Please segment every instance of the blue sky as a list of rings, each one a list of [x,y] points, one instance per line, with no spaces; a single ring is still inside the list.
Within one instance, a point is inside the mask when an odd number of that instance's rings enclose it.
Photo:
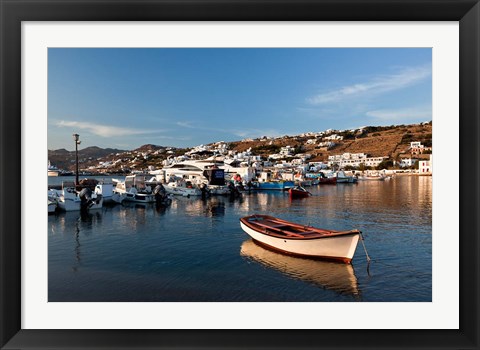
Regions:
[[[294,49],[287,48],[273,49],[89,49],[51,48],[48,52],[48,149],[75,149],[71,134],[78,133],[82,142],[81,147],[96,146],[104,148],[134,149],[148,143],[165,146],[188,147],[219,141],[231,141],[264,136],[278,136],[330,129],[348,129],[371,125],[384,125],[417,123],[432,120],[432,103],[431,48],[346,49],[318,48]]]

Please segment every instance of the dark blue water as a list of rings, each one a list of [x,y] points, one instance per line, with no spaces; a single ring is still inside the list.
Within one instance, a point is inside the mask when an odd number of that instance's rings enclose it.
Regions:
[[[203,201],[198,198],[175,198],[169,208],[157,210],[154,205],[128,205],[107,207],[84,216],[77,212],[50,215],[48,219],[49,301],[329,301],[432,301],[432,177],[400,176],[393,180],[382,182],[362,182],[356,185],[329,185],[309,187],[314,196],[304,199],[290,200],[287,193],[276,192],[244,194],[241,199],[232,200],[222,197],[214,197]],[[367,250],[372,260],[368,274],[364,248],[360,242],[351,265],[296,258],[269,251],[253,243],[240,227],[239,218],[254,213],[266,214],[319,227],[341,230],[357,228],[363,231]],[[51,178],[51,182],[60,180]]]

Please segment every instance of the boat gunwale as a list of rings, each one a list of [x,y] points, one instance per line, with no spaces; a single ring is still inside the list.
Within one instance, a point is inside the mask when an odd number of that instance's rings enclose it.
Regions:
[[[305,226],[267,215],[252,215],[240,218],[240,222],[251,229],[261,234],[275,238],[293,240],[314,240],[330,238],[337,238],[342,236],[357,235],[361,233],[361,231],[357,229],[346,231],[327,230],[310,226]],[[266,219],[282,224],[303,229],[310,234],[313,230],[316,234],[309,236],[305,236],[300,233],[295,233],[297,236],[287,236],[287,231],[284,235],[269,231],[268,229],[284,232],[285,231],[274,227],[263,227],[263,229],[248,220],[251,218],[260,218]],[[319,232],[317,231],[325,231],[325,233]]]

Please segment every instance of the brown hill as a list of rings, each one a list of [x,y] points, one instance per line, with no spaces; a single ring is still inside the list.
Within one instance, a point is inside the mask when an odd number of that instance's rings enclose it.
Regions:
[[[75,151],[68,151],[64,149],[60,149],[58,150],[48,150],[48,158],[52,164],[56,166],[61,169],[68,170],[74,170],[75,155]],[[79,163],[85,163],[89,161],[108,156],[112,154],[127,152],[123,150],[108,148],[104,149],[96,146],[91,146],[83,149],[79,149],[78,153],[79,157]]]
[[[141,152],[150,151],[154,151],[162,149],[165,149],[166,147],[154,145],[152,144],[145,144],[134,150],[135,151]]]
[[[295,148],[299,152],[309,153],[313,156],[312,161],[326,161],[330,155],[336,155],[346,153],[365,153],[370,156],[374,157],[387,156],[392,158],[396,158],[401,154],[407,152],[411,141],[419,141],[426,146],[431,147],[432,143],[432,123],[421,124],[379,127],[365,127],[362,132],[353,133],[349,131],[337,132],[333,131],[332,134],[344,136],[345,140],[333,141],[336,145],[330,148],[317,146],[324,141],[324,137],[314,136],[285,136],[281,138],[273,139],[259,139],[244,141],[234,142],[230,144],[230,148],[240,152],[244,151],[251,148],[254,153],[266,156],[273,153],[277,153],[280,148],[288,145]],[[315,144],[310,144],[306,143],[310,139],[315,139]]]

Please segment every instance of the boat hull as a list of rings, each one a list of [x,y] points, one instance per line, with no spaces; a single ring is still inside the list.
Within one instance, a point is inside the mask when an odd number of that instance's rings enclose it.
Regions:
[[[179,186],[173,186],[169,184],[168,184],[164,186],[166,192],[169,194],[180,196],[188,197],[193,196],[200,196],[202,193],[200,189],[196,188],[191,188]]]
[[[66,198],[60,198],[58,201],[58,208],[63,211],[80,211],[81,209],[81,201],[80,199]],[[103,198],[99,198],[101,199],[99,200],[92,205],[88,207],[88,210],[102,209],[103,205]]]
[[[359,239],[359,232],[354,232],[343,235],[337,235],[330,237],[325,237],[317,239],[303,239],[279,238],[264,234],[240,222],[242,229],[254,240],[259,244],[271,249],[287,254],[311,258],[341,261],[345,263],[350,263],[354,255]]]
[[[56,202],[58,209],[62,211],[78,211],[82,210],[82,200],[77,194],[73,188],[67,188],[63,190],[49,189],[48,194],[49,201]],[[85,209],[91,210],[98,209],[102,209],[103,205],[103,197],[94,193],[92,197],[93,197],[89,204]]]
[[[357,179],[353,177],[337,177],[336,179],[336,183],[353,183],[357,182]]]
[[[385,179],[385,177],[381,176],[374,176],[370,177],[366,176],[361,177],[363,176],[357,178],[359,179],[357,180],[362,181],[384,181]]]
[[[123,196],[123,200],[128,202],[141,203],[151,203],[155,202],[155,198],[154,194],[150,193],[146,194],[147,193],[132,193],[126,192],[128,193],[124,193],[120,196],[116,197],[118,202],[118,200],[122,201],[121,199]]]
[[[293,181],[272,181],[270,182],[259,182],[258,185],[257,190],[287,190],[294,187],[294,185],[295,185]]]
[[[57,207],[57,203],[56,201],[54,202],[49,200],[48,203],[48,214],[56,213],[55,212]]]
[[[337,183],[337,179],[336,177],[333,177],[329,178],[319,178],[319,184],[330,184],[335,185]]]
[[[310,197],[309,196],[309,192],[304,191],[300,190],[293,189],[289,189],[289,195],[291,199],[302,198]]]

